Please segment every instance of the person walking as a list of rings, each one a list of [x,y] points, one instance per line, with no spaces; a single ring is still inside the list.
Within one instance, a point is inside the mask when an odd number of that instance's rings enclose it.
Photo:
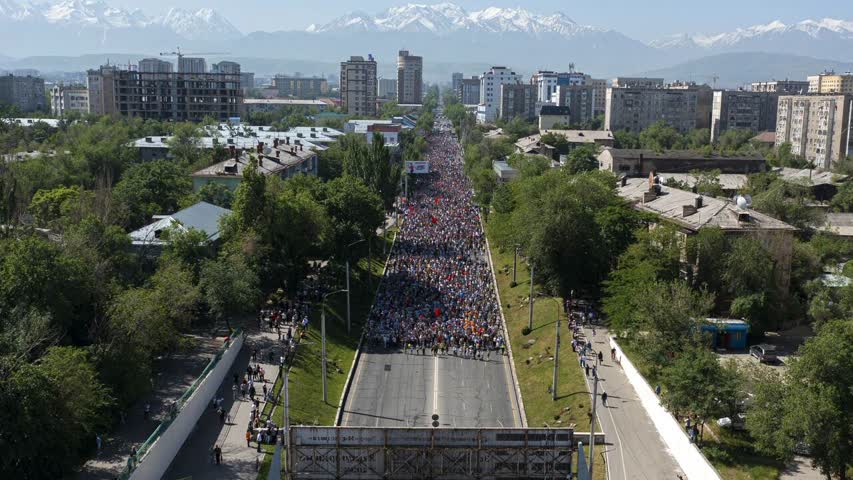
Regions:
[[[252,435],[251,434],[251,429],[247,429],[245,436],[247,444],[247,447],[250,448],[251,446],[250,442],[251,442]]]
[[[102,438],[100,434],[96,434],[96,454],[99,455],[101,451],[102,447]]]
[[[222,451],[220,446],[216,445],[214,449],[215,461],[215,465],[220,465],[222,462]]]
[[[603,354],[600,350],[598,353],[598,359],[600,363],[603,362]]]
[[[146,402],[144,406],[144,413],[143,411],[144,420],[148,420],[150,416],[150,403]]]
[[[607,402],[608,394],[605,392],[603,392],[601,396],[602,403],[605,407],[607,406]]]

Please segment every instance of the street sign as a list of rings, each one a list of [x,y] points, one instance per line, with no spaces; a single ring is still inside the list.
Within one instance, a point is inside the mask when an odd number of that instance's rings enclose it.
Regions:
[[[290,433],[290,474],[293,479],[315,479],[370,480],[374,479],[485,478],[503,479],[516,478],[542,479],[570,478],[574,430],[566,428],[557,429],[493,428],[383,428],[361,427],[292,427]]]
[[[430,163],[427,161],[406,161],[405,164],[406,172],[410,174],[426,174],[430,173]]]

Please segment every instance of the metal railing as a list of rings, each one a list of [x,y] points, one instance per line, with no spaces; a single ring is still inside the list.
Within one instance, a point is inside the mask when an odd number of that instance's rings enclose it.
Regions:
[[[187,389],[181,397],[169,406],[169,410],[167,415],[137,450],[136,454],[129,457],[125,467],[117,478],[120,480],[128,480],[136,468],[143,459],[150,449],[165,432],[175,419],[186,403],[196,391],[201,384],[220,361],[224,353],[229,349],[235,338],[239,338],[244,333],[241,327],[232,332],[224,344],[217,352],[199,376]]]

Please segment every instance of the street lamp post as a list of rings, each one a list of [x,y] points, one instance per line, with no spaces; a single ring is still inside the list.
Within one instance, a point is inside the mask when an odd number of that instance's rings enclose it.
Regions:
[[[554,362],[552,389],[552,401],[556,401],[557,399],[558,372],[559,362],[559,354],[561,343],[560,333],[561,321],[561,315],[559,302],[557,298],[553,299],[558,303],[556,327],[556,340]]]
[[[351,305],[350,282],[350,259],[351,247],[366,240],[362,239],[351,243],[347,246],[346,261],[346,271],[347,311],[347,333],[350,334],[351,332]]]
[[[530,291],[529,312],[529,316],[528,329],[532,331],[533,327],[534,305],[534,266],[532,262],[530,264]]]
[[[334,294],[348,292],[346,289],[341,289],[324,295],[322,300],[321,321],[321,329],[322,345],[321,349],[322,361],[323,395],[323,402],[328,404],[327,368],[326,343],[326,330],[325,326],[326,310],[326,298]]]
[[[517,284],[517,278],[516,274],[517,268],[517,258],[518,254],[519,246],[520,245],[516,244],[514,249],[513,270],[512,284]]]

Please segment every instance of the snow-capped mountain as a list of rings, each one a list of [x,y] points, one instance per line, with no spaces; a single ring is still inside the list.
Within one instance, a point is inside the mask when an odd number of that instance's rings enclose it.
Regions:
[[[312,33],[361,32],[421,32],[443,35],[459,32],[486,33],[520,33],[534,36],[551,33],[567,36],[590,32],[603,32],[607,30],[590,26],[580,25],[562,13],[547,15],[536,14],[521,8],[502,8],[492,7],[469,13],[459,6],[451,3],[441,3],[433,5],[411,4],[391,8],[375,16],[359,12],[350,13],[324,25],[312,25],[307,30]]]
[[[669,50],[697,49],[709,52],[758,51],[779,52],[816,55],[824,57],[850,59],[853,55],[850,51],[853,46],[853,21],[828,18],[817,20],[809,19],[795,23],[787,24],[777,20],[767,23],[737,29],[727,32],[712,34],[679,34],[649,43],[651,47]]]
[[[203,8],[193,12],[177,8],[171,8],[164,17],[156,19],[154,23],[158,23],[186,38],[192,40],[206,40],[239,38],[243,35],[235,26],[213,9]]]
[[[242,37],[242,33],[223,17],[212,9],[204,8],[193,12],[175,8],[169,10],[164,16],[148,17],[140,9],[128,10],[114,7],[102,0],[60,0],[47,3],[40,3],[23,0],[0,0],[0,44],[14,45],[16,49],[27,48],[11,39],[25,35],[32,35],[35,28],[54,51],[49,53],[64,53],[65,49],[83,51],[97,51],[109,47],[119,50],[152,47],[152,42],[170,45],[183,41],[229,40]],[[17,53],[8,50],[2,53]]]

